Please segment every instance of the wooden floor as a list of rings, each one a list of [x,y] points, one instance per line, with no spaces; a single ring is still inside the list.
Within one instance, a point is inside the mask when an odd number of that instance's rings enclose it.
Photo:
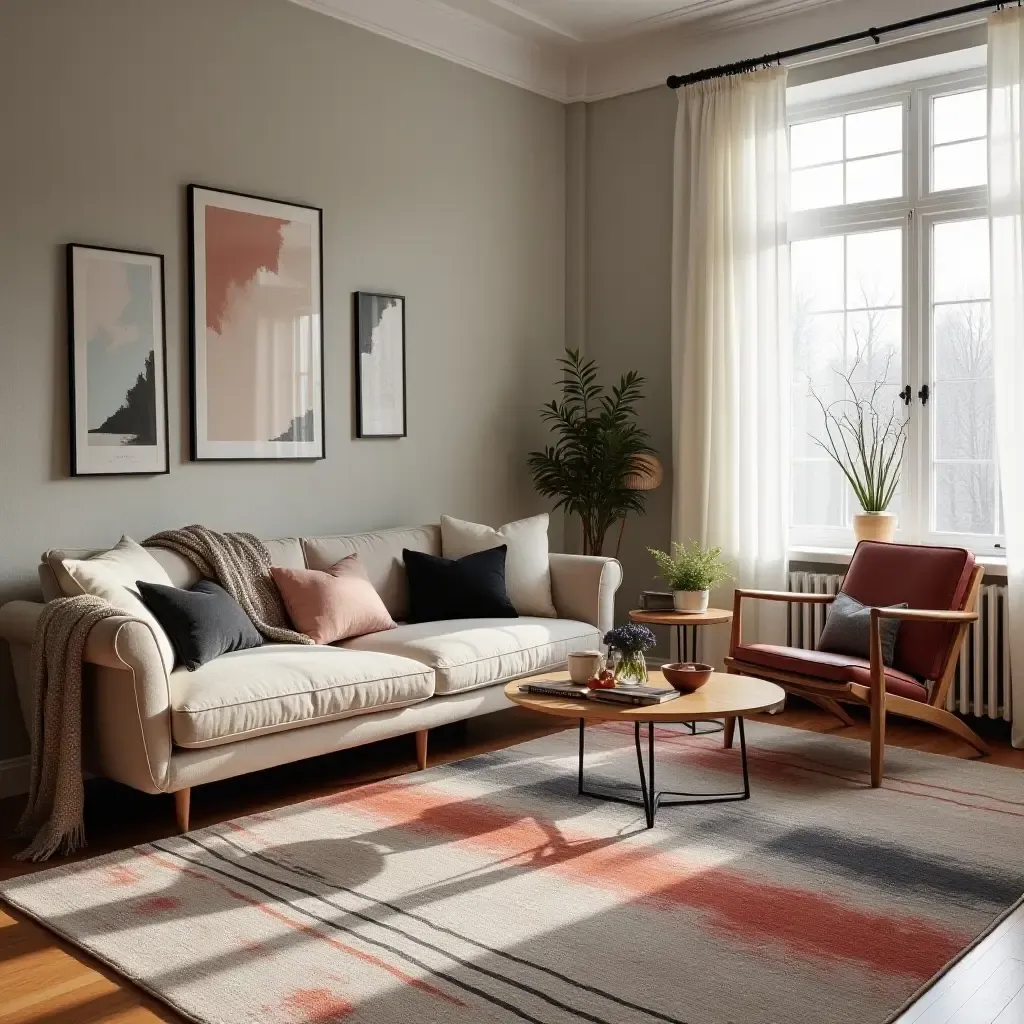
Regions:
[[[21,916],[0,910],[0,1024],[150,1024],[154,1021],[177,1022],[182,1019],[109,970]],[[333,792],[369,781],[415,770],[414,737],[410,736],[199,788],[192,795],[192,828],[200,828],[223,820]],[[900,1024],[1024,1024],[1024,909],[1009,917],[899,1020]],[[171,835],[175,831],[172,798],[149,796],[96,779],[87,788],[87,857]],[[556,731],[564,726],[518,708],[431,732],[430,764],[452,761]],[[889,743],[952,756],[969,756],[970,750],[951,737],[913,722],[889,719]],[[817,709],[794,702],[782,715],[755,717],[768,722],[819,731],[837,729],[836,720]],[[1024,751],[1013,750],[1000,726],[993,726],[994,763],[1024,769]],[[40,868],[11,860],[17,845],[5,838],[0,841],[0,879]],[[23,800],[0,801],[0,836],[9,836]],[[842,735],[868,739],[866,718]]]

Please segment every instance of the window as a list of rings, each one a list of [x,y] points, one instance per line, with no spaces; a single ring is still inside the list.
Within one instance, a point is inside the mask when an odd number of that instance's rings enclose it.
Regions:
[[[899,535],[903,540],[965,544],[985,553],[1000,547],[1002,531],[994,436],[987,189],[986,95],[983,76],[962,74],[790,113],[792,181],[793,493],[790,539],[795,546],[849,546],[852,541],[851,518],[859,506],[841,471],[815,440],[824,430],[823,408],[852,392],[863,398],[874,388],[884,412],[907,422],[907,442],[900,485],[890,509],[899,516]]]

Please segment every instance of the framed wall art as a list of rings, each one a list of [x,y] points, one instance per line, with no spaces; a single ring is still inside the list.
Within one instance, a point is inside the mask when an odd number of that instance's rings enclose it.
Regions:
[[[190,256],[192,443],[192,459],[319,459],[325,456],[322,294],[322,213],[321,209],[192,185],[188,189]]]
[[[66,246],[67,272],[70,405],[70,467],[72,476],[169,473],[163,256],[73,243]]]
[[[398,438],[407,436],[405,360],[405,298],[397,295],[363,292],[356,292],[354,298],[354,311],[356,342],[356,435],[360,438]]]

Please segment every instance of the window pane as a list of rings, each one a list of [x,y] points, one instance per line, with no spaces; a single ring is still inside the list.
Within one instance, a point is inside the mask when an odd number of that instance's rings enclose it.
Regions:
[[[848,314],[848,325],[849,359],[859,357],[856,375],[857,380],[871,382],[884,380],[894,384],[900,383],[902,376],[902,309],[890,310],[870,310]],[[879,397],[881,411],[888,413],[889,397],[884,396]]]
[[[868,307],[899,306],[902,302],[902,282],[903,230],[898,228],[888,230],[851,234],[847,240],[847,309],[855,309]]]
[[[810,314],[794,316],[792,322],[794,349],[793,363],[796,382],[818,386],[832,386],[837,380],[835,371],[843,369],[846,363],[844,326],[845,318],[843,313],[828,314]]]
[[[794,125],[790,129],[790,155],[791,167],[795,169],[815,165],[841,161],[843,157],[843,117],[838,117]]]
[[[804,312],[835,311],[844,309],[843,236],[807,240],[793,243],[791,251],[791,269],[793,284],[793,300],[794,310]]]
[[[938,464],[935,468],[936,483],[935,528],[942,532],[974,534],[991,534],[995,532],[995,466],[991,463],[952,462]]]
[[[936,382],[933,394],[934,404],[935,456],[940,460],[970,460],[995,461],[993,412],[994,381],[989,379]]]
[[[903,196],[903,166],[901,153],[851,161],[846,164],[846,203],[856,203]]]
[[[934,313],[934,363],[936,380],[972,380],[993,377],[993,360],[989,302],[945,304],[936,306]]]
[[[850,159],[884,153],[890,153],[903,150],[903,105],[898,105],[850,115],[846,117],[846,158]]]
[[[843,165],[839,163],[822,167],[793,171],[791,178],[792,208],[797,211],[815,209],[843,205]]]
[[[989,228],[987,219],[950,221],[938,224],[933,229],[933,301],[937,303],[984,299],[989,298],[990,282]]]
[[[987,134],[987,122],[986,91],[981,89],[951,95],[936,97],[933,102],[933,117],[932,140],[935,145],[944,143],[982,137]]]
[[[841,527],[846,525],[843,500],[845,483],[837,466],[830,461],[818,460],[812,461],[798,460],[793,466],[793,498],[792,521],[795,526],[822,526]]]
[[[983,139],[940,146],[933,150],[933,175],[932,190],[938,191],[987,185],[987,142]]]

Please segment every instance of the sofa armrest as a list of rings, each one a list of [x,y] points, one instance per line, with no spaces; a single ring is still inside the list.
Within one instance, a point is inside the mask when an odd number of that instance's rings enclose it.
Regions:
[[[615,558],[554,553],[549,556],[553,602],[560,617],[590,623],[599,629],[602,634],[613,627],[615,610],[614,598],[623,578],[622,566]]]
[[[83,749],[87,751],[90,769],[147,792],[166,791],[172,747],[168,677],[151,626],[129,616],[112,616],[98,622],[89,632],[83,654],[86,672],[89,701],[83,723]],[[11,645],[17,685],[27,724],[31,720],[32,695],[32,662],[30,654],[36,623],[45,605],[17,600],[0,607],[0,636]]]

